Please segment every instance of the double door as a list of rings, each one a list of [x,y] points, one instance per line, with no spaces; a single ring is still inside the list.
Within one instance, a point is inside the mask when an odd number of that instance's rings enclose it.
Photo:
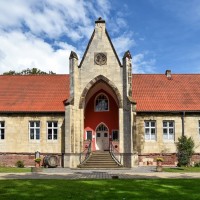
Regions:
[[[96,150],[105,151],[105,150],[109,150],[109,136],[108,131],[97,131],[96,134]]]

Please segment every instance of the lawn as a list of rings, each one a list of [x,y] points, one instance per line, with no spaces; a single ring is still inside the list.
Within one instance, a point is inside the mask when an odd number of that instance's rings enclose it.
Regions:
[[[200,167],[174,167],[170,168],[163,168],[163,171],[166,172],[200,172]]]
[[[69,199],[83,200],[89,199],[102,200],[106,199],[123,200],[138,200],[136,199],[143,200],[151,200],[149,199],[155,200],[159,199],[166,200],[170,199],[171,200],[184,199],[191,200],[200,199],[200,195],[199,191],[200,185],[200,181],[197,179],[154,179],[140,180],[136,179],[128,180],[121,180],[116,180],[0,180],[0,200],[9,199],[20,200],[45,199],[43,200],[50,199],[54,200]]]
[[[31,168],[22,168],[8,167],[0,167],[0,173],[20,173],[27,172],[31,172]]]

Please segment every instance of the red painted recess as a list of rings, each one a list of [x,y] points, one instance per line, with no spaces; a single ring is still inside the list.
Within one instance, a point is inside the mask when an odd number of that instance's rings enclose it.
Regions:
[[[84,140],[86,139],[86,131],[92,131],[93,138],[92,141],[92,145],[93,143],[92,149],[95,150],[95,137],[96,132],[95,131],[97,127],[100,123],[104,123],[108,128],[109,132],[109,138],[111,138],[112,132],[112,130],[118,130],[119,128],[119,121],[118,106],[112,96],[103,90],[100,90],[92,96],[89,101],[85,109],[85,120],[84,125],[85,129]],[[95,111],[95,99],[100,93],[104,93],[108,97],[109,101],[109,111],[103,111],[99,112]]]

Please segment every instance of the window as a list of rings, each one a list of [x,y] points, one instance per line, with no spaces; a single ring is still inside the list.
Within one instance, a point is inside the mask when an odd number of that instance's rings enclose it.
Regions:
[[[113,130],[112,133],[112,140],[119,140],[119,134],[118,130]]]
[[[98,95],[95,101],[95,111],[108,111],[109,109],[108,100],[107,96],[103,95],[105,94],[102,94]]]
[[[0,140],[4,140],[5,138],[5,122],[4,121],[0,121]]]
[[[101,137],[101,133],[97,133],[97,137]]]
[[[174,121],[163,121],[163,139],[166,140],[174,140]]]
[[[199,122],[199,128],[198,126],[199,130],[199,136],[200,134],[200,119]]]
[[[108,131],[107,127],[103,124],[100,124],[96,130],[97,131]]]
[[[92,140],[92,131],[86,131],[86,140]]]
[[[156,122],[154,121],[145,121],[145,140],[156,140],[156,127],[155,129]]]
[[[58,138],[58,122],[47,122],[47,131],[48,137],[47,135],[48,139],[49,140],[57,140]]]
[[[29,124],[29,130],[30,140],[39,140],[40,138],[40,121],[30,121]]]

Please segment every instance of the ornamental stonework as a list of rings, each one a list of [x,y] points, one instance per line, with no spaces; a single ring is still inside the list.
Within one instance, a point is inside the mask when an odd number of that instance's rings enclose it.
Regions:
[[[94,63],[97,65],[106,65],[107,63],[107,53],[101,53],[103,52],[99,53],[94,53]]]

